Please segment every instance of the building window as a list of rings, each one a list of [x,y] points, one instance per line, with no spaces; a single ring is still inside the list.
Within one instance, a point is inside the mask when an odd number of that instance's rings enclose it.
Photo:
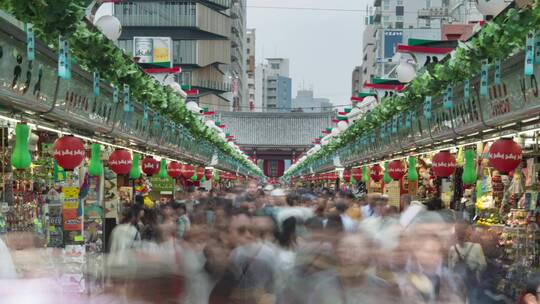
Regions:
[[[383,21],[389,21],[390,20],[390,16],[383,16]]]
[[[397,4],[398,6],[402,6],[403,4],[403,0],[397,0]]]
[[[396,6],[396,16],[403,16],[404,14],[404,6]]]
[[[272,63],[271,66],[271,68],[276,70],[280,68],[280,67],[279,63]]]
[[[390,0],[383,0],[383,9],[385,10],[389,10],[390,8]]]
[[[431,20],[430,19],[426,19],[425,22],[425,26],[427,27],[431,27]]]
[[[250,38],[248,36],[247,40],[247,43],[250,43]]]
[[[426,0],[426,8],[430,8],[431,6],[431,0]]]
[[[396,22],[395,24],[395,28],[399,29],[403,28],[403,22]]]
[[[396,19],[398,21],[403,21],[403,16],[397,16]]]

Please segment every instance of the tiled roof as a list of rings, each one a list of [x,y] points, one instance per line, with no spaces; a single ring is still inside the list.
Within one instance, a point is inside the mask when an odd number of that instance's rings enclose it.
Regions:
[[[322,135],[322,131],[328,127],[332,127],[332,119],[335,115],[335,112],[310,113],[264,113],[242,112],[221,112],[217,115],[226,126],[226,130],[236,137],[240,145],[259,147],[302,147],[311,145],[314,138]]]

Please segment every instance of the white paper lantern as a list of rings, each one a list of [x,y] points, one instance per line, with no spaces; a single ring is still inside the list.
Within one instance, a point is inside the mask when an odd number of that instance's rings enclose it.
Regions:
[[[172,83],[166,84],[175,92],[181,92],[182,90],[181,85],[179,83],[175,82],[170,82]]]
[[[224,133],[218,133],[219,135],[222,139],[226,139],[226,134]]]
[[[321,147],[320,145],[316,145],[312,148],[316,151],[318,151],[322,148]]]
[[[496,16],[512,1],[502,0],[476,0],[478,10],[485,16]]]
[[[340,130],[336,127],[332,129],[331,135],[334,137],[338,136],[340,134]]]
[[[122,27],[120,21],[114,16],[108,15],[100,17],[96,22],[95,20],[95,26],[109,39],[113,41],[116,41],[120,36],[122,31]]]
[[[206,126],[210,128],[215,128],[215,126],[216,126],[214,121],[212,120],[207,120],[205,123]]]
[[[372,103],[377,102],[377,98],[374,96],[368,96],[364,98],[363,102],[358,104],[359,105],[363,103],[364,104],[368,104]]]
[[[201,113],[201,109],[196,102],[191,101],[186,104],[186,107],[189,111],[200,114]]]
[[[348,130],[346,129],[350,126],[349,125],[346,121],[339,121],[337,125],[337,126],[339,130],[339,131],[344,132],[342,131]]]
[[[401,61],[397,68],[396,69],[397,76],[399,81],[403,83],[408,83],[413,80],[416,76],[416,71],[414,66],[410,63],[406,61]]]

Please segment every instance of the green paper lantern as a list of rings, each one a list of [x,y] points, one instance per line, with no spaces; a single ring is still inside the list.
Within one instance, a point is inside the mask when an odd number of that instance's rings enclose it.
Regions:
[[[214,181],[219,182],[221,181],[219,180],[221,180],[219,171],[215,170],[214,169],[213,177]]]
[[[362,169],[362,180],[364,183],[368,183],[369,181],[369,171],[367,167],[368,166],[363,166]]]
[[[160,163],[160,169],[158,175],[161,178],[167,178],[168,174],[167,173],[167,163],[165,159],[163,158]]]
[[[471,149],[469,149],[464,152],[465,161],[463,173],[462,178],[463,183],[466,185],[474,185],[477,179],[477,174],[475,164],[475,151]]]
[[[384,164],[385,170],[384,177],[383,175],[383,180],[385,184],[389,184],[392,180],[392,179],[389,175],[389,170],[388,166],[389,166],[388,162],[385,162]]]
[[[416,157],[412,156],[410,156],[408,160],[408,180],[409,182],[413,182],[418,180],[418,173],[416,169],[417,160]]]
[[[352,184],[355,184],[356,183],[356,179],[354,177],[352,173],[351,174],[349,182]]]
[[[206,177],[204,174],[201,180],[201,183],[203,183],[207,181]]]
[[[59,166],[56,160],[54,160],[53,173],[53,177],[55,182],[62,181],[66,179],[67,178],[65,170]]]
[[[191,176],[191,180],[195,182],[196,181],[198,181],[198,179],[196,171],[196,169],[192,177]]]
[[[103,164],[100,158],[100,154],[101,146],[100,144],[95,143],[91,145],[91,157],[88,171],[89,175],[94,177],[101,176],[103,172]]]
[[[140,156],[139,154],[135,154],[133,155],[132,166],[129,175],[131,180],[132,179],[136,179],[140,178],[141,174],[140,163]]]
[[[18,123],[15,129],[16,142],[14,149],[11,156],[11,162],[12,166],[19,170],[23,170],[29,168],[31,164],[31,155],[29,149],[29,142],[30,128],[27,124],[23,123]]]

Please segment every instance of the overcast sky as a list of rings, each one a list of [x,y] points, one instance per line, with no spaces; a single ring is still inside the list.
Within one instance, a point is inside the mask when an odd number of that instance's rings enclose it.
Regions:
[[[250,6],[306,7],[315,8],[348,9],[365,10],[368,0],[247,0],[248,9],[247,20],[248,28],[256,28],[256,55],[258,64],[266,57],[284,57],[290,59],[290,71],[293,82],[293,99],[296,95],[296,91],[304,85],[306,89],[313,86],[316,97],[323,97],[328,98],[336,105],[349,104],[351,95],[351,75],[355,66],[360,65],[362,54],[362,36],[364,25],[364,12],[315,11],[305,10],[285,10],[250,8]]]

